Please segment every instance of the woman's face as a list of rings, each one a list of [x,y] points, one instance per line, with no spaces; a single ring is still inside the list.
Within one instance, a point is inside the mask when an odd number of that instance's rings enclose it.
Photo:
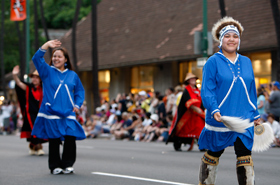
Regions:
[[[39,76],[35,75],[33,75],[31,79],[31,83],[36,87],[36,86],[40,85],[40,83],[41,81]]]
[[[190,85],[193,86],[197,85],[196,84],[196,78],[192,78],[188,80]]]
[[[52,63],[54,66],[55,67],[61,70],[62,72],[65,68],[65,66],[64,66],[67,61],[67,60],[64,55],[62,51],[60,50],[58,50],[54,52],[53,55],[52,59]]]
[[[226,34],[225,35],[222,41],[222,49],[228,53],[231,53],[236,52],[237,48],[239,44],[239,38],[237,34],[232,32]]]

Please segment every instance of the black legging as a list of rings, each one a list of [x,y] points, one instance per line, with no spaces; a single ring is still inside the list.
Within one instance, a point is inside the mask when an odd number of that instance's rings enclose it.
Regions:
[[[76,158],[76,138],[73,136],[64,136],[65,140],[63,145],[63,149],[62,158],[60,158],[60,153],[59,149],[61,142],[60,138],[53,139],[49,139],[49,168],[50,170],[54,170],[56,168],[60,168],[64,169],[68,167],[72,167],[75,162]]]
[[[237,137],[236,141],[234,143],[234,148],[236,156],[239,157],[244,156],[251,155],[251,151],[247,149],[239,137]],[[215,157],[220,157],[224,151],[224,148],[223,150],[216,152],[215,152],[208,150],[207,153],[212,156]]]

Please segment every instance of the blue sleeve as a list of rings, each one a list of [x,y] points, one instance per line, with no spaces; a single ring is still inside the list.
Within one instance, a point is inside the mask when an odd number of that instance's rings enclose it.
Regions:
[[[256,88],[255,81],[254,73],[252,68],[252,64],[250,60],[251,59],[247,59],[249,60],[249,64],[251,69],[251,74],[252,72],[253,79],[250,85],[251,88],[250,89],[249,96],[252,102],[256,108],[255,111],[254,116],[254,120],[258,119],[259,117],[260,119],[260,115],[257,108],[258,107],[257,104],[257,92]]]
[[[217,85],[216,77],[217,69],[215,59],[212,57],[210,57],[207,61],[203,69],[203,75],[201,91],[201,95],[203,103],[203,105],[208,111],[212,115],[217,112],[221,112],[220,111],[218,107],[216,91]]]
[[[79,110],[82,105],[84,101],[85,96],[85,92],[82,84],[77,74],[76,75],[76,83],[74,91],[74,95],[75,107],[79,108]]]
[[[32,58],[32,60],[38,72],[41,79],[43,80],[48,76],[49,72],[49,69],[50,67],[45,61],[43,57],[46,52],[47,51],[41,48],[39,48]]]

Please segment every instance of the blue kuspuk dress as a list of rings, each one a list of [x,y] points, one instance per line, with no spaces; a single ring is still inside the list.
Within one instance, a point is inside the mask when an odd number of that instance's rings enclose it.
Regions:
[[[41,106],[33,127],[32,134],[39,138],[46,139],[53,138],[60,138],[63,140],[65,136],[74,136],[77,140],[81,140],[86,138],[84,131],[81,125],[77,122],[75,112],[73,112],[74,106],[80,108],[84,100],[84,94],[85,94],[83,86],[78,76],[74,71],[66,69],[63,72],[53,66],[49,66],[45,61],[43,57],[46,51],[40,48],[35,54],[32,59],[35,66],[43,83],[43,98]]]
[[[198,145],[199,143],[199,149],[207,149],[215,152],[220,151],[229,146],[233,146],[238,136],[242,141],[248,150],[252,150],[254,134],[254,125],[253,121],[260,118],[257,108],[257,99],[254,75],[251,62],[249,58],[238,54],[235,63],[230,62],[223,54],[221,50],[208,59],[203,69],[203,78],[201,91],[201,95],[204,107],[206,108],[206,113],[205,126],[200,135]],[[238,133],[230,130],[221,122],[216,121],[213,116],[218,110],[222,116],[227,116],[238,117],[244,119],[250,119],[250,123],[245,133]]]

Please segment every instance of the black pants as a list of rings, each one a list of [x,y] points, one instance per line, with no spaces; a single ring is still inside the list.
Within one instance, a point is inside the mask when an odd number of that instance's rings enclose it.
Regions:
[[[234,143],[234,148],[236,156],[239,157],[244,156],[251,155],[251,151],[247,149],[239,137],[238,137]],[[222,150],[217,152],[213,152],[209,150],[206,152],[210,155],[214,157],[220,157],[224,151],[224,149]]]
[[[75,162],[76,158],[76,138],[73,136],[64,136],[65,140],[63,145],[63,149],[62,158],[60,157],[60,153],[59,149],[60,147],[61,141],[59,138],[55,139],[49,139],[49,169],[52,170],[56,168],[60,168],[64,169],[68,167],[72,167]]]

